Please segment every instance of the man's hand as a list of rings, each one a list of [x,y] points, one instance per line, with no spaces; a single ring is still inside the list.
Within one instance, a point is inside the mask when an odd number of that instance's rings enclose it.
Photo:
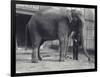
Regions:
[[[70,36],[68,37],[72,38],[75,32],[73,31],[72,31]]]

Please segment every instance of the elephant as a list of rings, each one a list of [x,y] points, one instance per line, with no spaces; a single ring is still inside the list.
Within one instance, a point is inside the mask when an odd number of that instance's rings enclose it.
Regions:
[[[80,32],[81,32],[81,38],[83,38],[82,26],[84,26],[80,23],[82,22],[79,16],[77,15],[80,15],[72,11],[71,13],[72,17],[72,18],[71,22],[69,18],[71,16],[61,14],[53,13],[47,13],[45,14],[39,13],[32,15],[26,27],[26,46],[27,44],[27,39],[30,38],[31,44],[32,50],[33,48],[32,55],[32,63],[36,63],[40,60],[42,60],[41,56],[40,55],[40,47],[45,41],[52,40],[57,40],[55,39],[59,40],[60,53],[59,56],[60,56],[59,61],[64,61],[67,54],[66,53],[68,50],[68,41],[70,36],[72,36],[73,37],[76,32],[76,34]],[[88,58],[89,60],[90,58],[86,50],[84,48],[84,51],[86,55]],[[76,24],[79,23],[77,27],[76,26],[76,29],[74,25]],[[74,21],[76,19],[79,21]],[[84,43],[82,42],[83,43],[82,46],[84,46]],[[76,18],[74,17],[75,15],[76,17]]]

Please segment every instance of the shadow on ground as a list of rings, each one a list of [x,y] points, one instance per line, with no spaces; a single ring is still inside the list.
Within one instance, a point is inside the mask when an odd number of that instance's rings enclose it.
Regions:
[[[43,60],[38,62],[39,63],[31,63],[31,56],[32,50],[30,49],[26,50],[22,48],[18,49],[16,51],[16,71],[17,73],[32,72],[37,72],[50,71],[54,71],[65,70],[69,70],[84,69],[93,69],[95,65],[94,62],[90,63],[88,61],[85,55],[80,51],[79,55],[79,59],[78,61],[74,60],[72,60],[72,52],[70,47],[70,52],[68,52],[68,56],[70,56],[63,62],[59,62],[59,51],[56,49],[49,48],[45,49],[41,49],[40,53],[42,57]],[[91,54],[92,59],[94,60],[94,56],[95,55]]]

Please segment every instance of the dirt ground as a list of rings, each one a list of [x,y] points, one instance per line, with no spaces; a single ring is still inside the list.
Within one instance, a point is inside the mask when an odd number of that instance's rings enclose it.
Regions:
[[[59,52],[57,50],[51,49],[45,48],[47,49],[41,49],[41,55],[43,60],[38,62],[39,63],[31,63],[31,55],[32,51],[33,50],[29,49],[25,51],[24,48],[18,48],[16,51],[16,73],[21,73],[34,72],[38,72],[49,71],[53,71],[66,70],[70,70],[85,69],[93,69],[95,66],[94,62],[89,63],[85,55],[81,53],[79,55],[79,60],[72,60],[72,53],[70,52],[68,52],[68,56],[69,56],[71,57],[67,58],[65,62],[59,62]],[[94,61],[94,56],[92,55],[91,56],[91,57]]]

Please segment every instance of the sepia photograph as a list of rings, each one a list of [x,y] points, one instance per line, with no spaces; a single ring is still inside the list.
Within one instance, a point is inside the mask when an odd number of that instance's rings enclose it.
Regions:
[[[55,5],[51,4],[37,4],[33,2],[32,4],[18,3],[15,4],[14,20],[14,25],[13,25],[15,32],[15,42],[14,40],[15,47],[15,51],[13,51],[15,54],[15,72],[16,74],[25,73],[32,73],[34,74],[38,72],[40,73],[44,72],[48,72],[53,71],[53,72],[58,71],[63,71],[67,73],[67,71],[84,70],[95,70],[96,68],[97,50],[96,49],[96,24],[96,8],[92,7],[93,6],[88,7],[84,7],[80,5],[78,7],[66,5],[66,6],[62,4],[62,6]]]

